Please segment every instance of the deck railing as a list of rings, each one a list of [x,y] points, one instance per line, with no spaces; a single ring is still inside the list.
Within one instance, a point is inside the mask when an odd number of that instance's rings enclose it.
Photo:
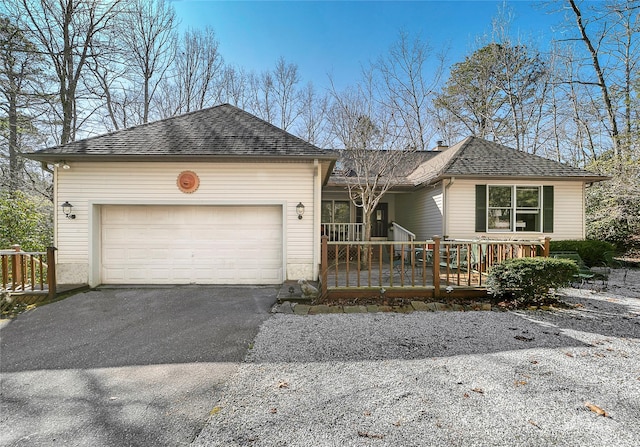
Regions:
[[[321,223],[321,234],[328,237],[330,241],[346,242],[351,241],[362,241],[364,238],[364,224],[360,223]]]
[[[55,297],[56,291],[55,268],[55,247],[49,247],[46,252],[28,252],[22,251],[20,245],[14,245],[11,250],[0,250],[0,286],[4,291],[10,295],[45,295],[51,298]]]
[[[469,294],[471,290],[478,294],[487,294],[486,281],[490,267],[507,259],[524,257],[549,256],[549,238],[528,241],[462,240],[442,240],[438,237],[425,241],[377,241],[373,242],[355,241],[332,241],[323,236],[321,252],[321,281],[322,296],[326,298],[356,296],[367,297],[380,295],[406,297],[440,297],[445,294],[454,295]]]
[[[415,240],[416,235],[402,226],[396,223],[397,222],[392,222],[391,226],[392,234],[391,239],[395,241],[407,242]]]

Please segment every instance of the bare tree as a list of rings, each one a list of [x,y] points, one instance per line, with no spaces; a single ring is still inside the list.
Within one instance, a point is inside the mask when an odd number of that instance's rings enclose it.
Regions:
[[[219,102],[222,95],[223,61],[218,49],[219,44],[212,28],[208,27],[202,30],[187,30],[181,38],[178,49],[178,55],[171,73],[171,80],[178,96],[179,106],[176,112],[182,113],[201,109]]]
[[[18,26],[23,29],[39,48],[38,50],[48,58],[57,79],[58,103],[61,109],[59,143],[63,144],[74,140],[79,124],[79,113],[81,109],[78,104],[79,88],[90,57],[100,51],[99,38],[101,34],[111,23],[120,8],[120,0],[105,1],[95,0],[10,0],[7,4],[13,16],[18,19]]]
[[[396,132],[404,134],[409,143],[417,150],[426,150],[433,133],[433,120],[429,108],[435,90],[439,85],[444,68],[444,55],[434,55],[429,45],[418,37],[412,38],[405,32],[401,32],[398,39],[391,47],[388,54],[380,58],[374,66],[375,70],[380,73],[382,80],[379,93],[387,108],[393,111],[392,117],[396,128]],[[427,66],[431,59],[435,59],[432,63]]]
[[[252,113],[266,121],[271,123],[275,123],[276,113],[276,109],[274,87],[274,81],[271,72],[265,72],[258,74],[252,72],[247,75],[248,98],[247,105]]]
[[[329,138],[327,131],[327,116],[329,105],[329,100],[327,96],[320,96],[315,89],[312,83],[308,83],[304,89],[300,92],[300,111],[299,116],[293,131],[299,137],[311,143],[320,147],[328,146]]]
[[[93,58],[89,66],[94,78],[93,82],[85,82],[94,99],[106,110],[100,114],[99,124],[108,130],[117,130],[139,124],[143,121],[140,108],[140,96],[136,90],[134,82],[130,79],[128,66],[120,61],[107,61],[102,58]]]
[[[340,156],[344,167],[342,179],[348,192],[350,200],[355,206],[362,209],[364,228],[364,239],[368,241],[371,237],[371,216],[383,196],[399,182],[406,157],[415,150],[402,136],[397,134],[391,114],[377,99],[374,93],[375,86],[371,72],[365,72],[363,81],[356,87],[339,92],[333,86],[332,93],[333,104],[328,115],[332,135],[343,149]]]
[[[610,129],[614,152],[617,156],[619,153],[619,139],[618,122],[609,91],[609,86],[604,76],[603,69],[600,62],[600,55],[598,50],[594,45],[591,38],[587,32],[587,24],[584,22],[581,10],[574,0],[567,0],[575,16],[577,27],[580,34],[580,38],[586,47],[591,58],[591,62],[597,81],[593,82],[601,91],[604,107],[608,117],[611,128]]]
[[[161,80],[172,62],[175,55],[175,41],[176,14],[172,6],[164,0],[129,0],[126,9],[121,15],[120,23],[122,27],[120,31],[124,46],[122,55],[128,55],[127,65],[133,70],[134,75],[141,79],[142,99],[141,121],[145,123],[149,121],[151,104],[155,93]]]
[[[300,81],[297,64],[287,63],[283,57],[278,59],[272,74],[272,85],[274,96],[274,101],[279,110],[279,122],[277,123],[281,129],[288,130],[299,115],[300,111],[300,96],[297,90],[297,85]]]
[[[236,68],[232,66],[226,66],[223,68],[222,81],[221,101],[227,102],[243,109],[247,108],[247,73],[241,68]]]

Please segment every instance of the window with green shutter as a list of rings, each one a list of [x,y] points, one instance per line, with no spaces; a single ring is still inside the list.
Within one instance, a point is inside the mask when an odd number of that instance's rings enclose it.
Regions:
[[[476,185],[476,232],[553,232],[553,186],[489,185]]]
[[[487,215],[486,204],[486,185],[476,185],[476,219],[475,232],[486,232],[486,219]]]

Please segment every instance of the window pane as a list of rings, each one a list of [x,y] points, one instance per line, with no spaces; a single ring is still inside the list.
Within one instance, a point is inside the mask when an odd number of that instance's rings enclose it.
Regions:
[[[489,186],[489,207],[511,207],[512,205],[511,192],[512,194],[512,187],[508,186]]]
[[[488,229],[492,230],[496,230],[511,231],[511,209],[490,209],[488,215]]]
[[[349,202],[343,202],[336,201],[334,204],[334,223],[350,223],[350,209]]]
[[[321,212],[321,222],[324,223],[332,223],[332,202],[330,201],[322,201]]]
[[[540,232],[540,212],[526,212],[524,213],[516,213],[516,231],[527,231]]]
[[[516,187],[516,206],[519,208],[539,208],[539,188],[535,187]]]

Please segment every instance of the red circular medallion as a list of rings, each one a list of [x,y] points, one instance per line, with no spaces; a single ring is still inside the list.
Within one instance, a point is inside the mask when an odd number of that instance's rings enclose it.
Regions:
[[[191,171],[184,171],[179,174],[177,181],[177,185],[180,190],[185,193],[192,193],[198,189],[199,185],[199,178],[195,172]]]

